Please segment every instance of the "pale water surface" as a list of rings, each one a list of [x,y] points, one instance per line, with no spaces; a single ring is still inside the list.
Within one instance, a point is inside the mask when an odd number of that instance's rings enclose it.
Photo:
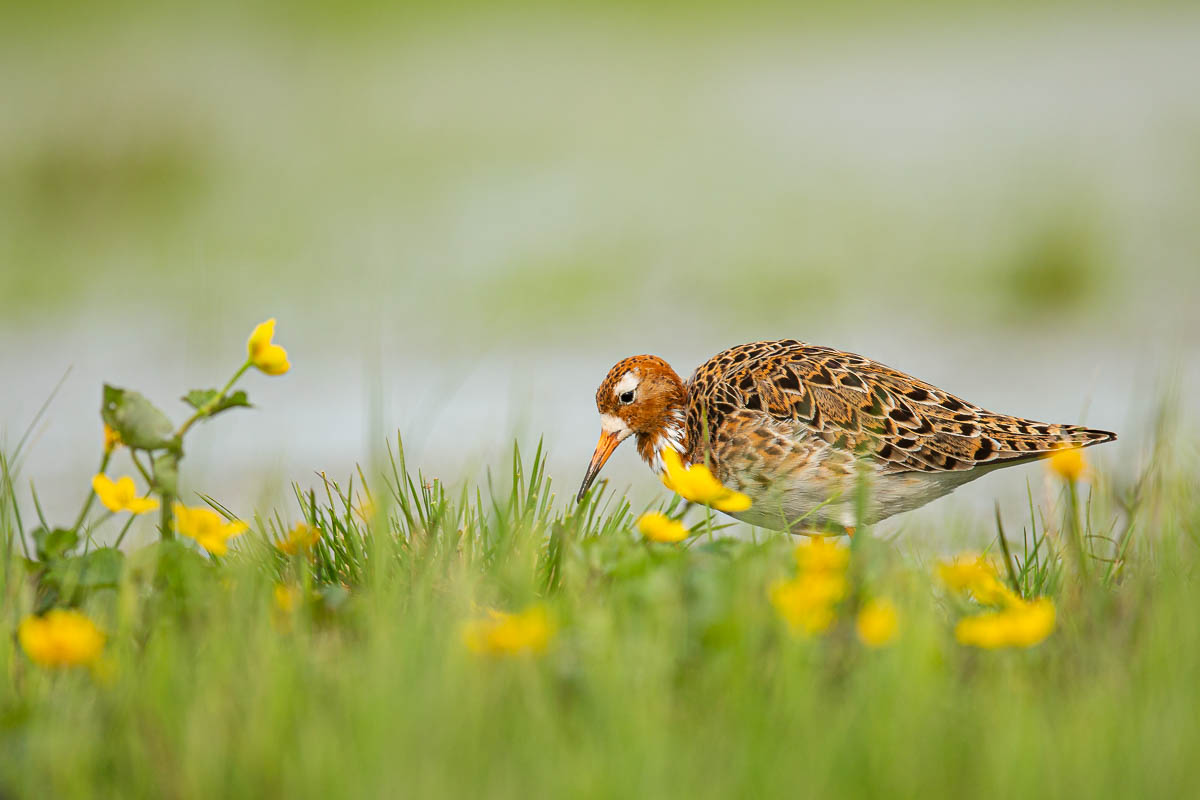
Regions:
[[[182,390],[223,383],[255,321],[272,314],[296,366],[285,378],[245,380],[256,410],[234,412],[195,431],[184,466],[186,486],[214,495],[244,515],[275,502],[290,482],[316,486],[315,470],[344,479],[399,428],[413,464],[456,483],[491,465],[503,476],[514,436],[528,449],[544,434],[558,495],[573,494],[598,432],[592,393],[611,363],[636,351],[662,354],[684,374],[722,347],[759,338],[794,337],[864,353],[998,411],[1117,430],[1122,441],[1092,452],[1103,467],[1128,475],[1146,455],[1154,406],[1172,384],[1194,398],[1200,382],[1200,24],[1178,9],[1151,19],[1062,15],[953,26],[912,23],[826,36],[803,30],[699,31],[669,41],[628,29],[470,27],[405,48],[369,40],[356,47],[302,49],[286,41],[135,36],[124,42],[90,42],[74,63],[8,47],[0,62],[41,69],[1,69],[0,167],[16,178],[1,193],[0,434],[10,447],[68,366],[72,369],[20,465],[56,520],[76,509],[99,454],[99,395],[103,380],[142,390],[180,419]],[[916,533],[949,510],[988,528],[993,497],[1019,515],[1028,479],[1040,492],[1043,472],[1035,465],[992,475],[897,523]],[[161,151],[163,198],[113,177],[145,151]],[[643,502],[658,485],[627,447],[605,473]]]

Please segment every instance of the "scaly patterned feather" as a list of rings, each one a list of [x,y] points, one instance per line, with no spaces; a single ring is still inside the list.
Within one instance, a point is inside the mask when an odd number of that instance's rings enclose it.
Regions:
[[[761,417],[762,427],[779,436],[823,441],[834,449],[868,456],[878,461],[882,472],[969,470],[979,465],[1012,462],[1043,456],[1062,446],[1087,446],[1116,439],[1115,433],[1072,425],[1049,424],[990,412],[914,377],[859,355],[791,340],[750,343],[725,350],[698,368],[686,385],[689,402],[687,417],[692,461],[700,457],[706,441],[721,439],[722,427],[734,412],[753,412]],[[739,415],[735,427],[744,434],[752,420]],[[704,430],[716,435],[705,438]]]

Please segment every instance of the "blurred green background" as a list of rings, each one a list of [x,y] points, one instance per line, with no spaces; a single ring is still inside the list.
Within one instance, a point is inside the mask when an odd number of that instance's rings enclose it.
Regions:
[[[1116,469],[1142,458],[1150,413],[1168,387],[1200,392],[1200,14],[1192,4],[917,4],[791,5],[470,3],[434,8],[373,2],[313,3],[75,4],[6,5],[0,50],[0,440],[12,445],[68,367],[72,368],[23,463],[51,510],[76,507],[98,455],[100,382],[138,387],[167,408],[185,389],[219,384],[242,357],[252,324],[274,315],[295,367],[285,378],[247,383],[258,410],[227,416],[198,435],[185,465],[187,483],[245,514],[321,469],[343,478],[398,428],[410,441],[413,461],[453,481],[501,457],[514,438],[546,437],[560,495],[574,490],[598,433],[592,394],[612,362],[637,352],[662,354],[684,375],[725,345],[788,336],[861,352],[999,411],[1118,430],[1123,440],[1096,455]],[[982,480],[921,514],[1023,503],[1030,467]],[[630,449],[614,458],[607,473],[645,498],[658,488]],[[920,528],[920,513],[894,523]]]

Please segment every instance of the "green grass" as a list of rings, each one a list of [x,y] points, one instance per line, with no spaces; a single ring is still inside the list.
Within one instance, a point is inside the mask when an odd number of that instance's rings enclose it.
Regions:
[[[1026,593],[1055,595],[1059,629],[1029,651],[977,651],[956,644],[951,629],[964,608],[937,588],[932,576],[933,553],[863,533],[854,540],[851,573],[856,587],[831,632],[808,640],[791,634],[767,601],[767,586],[792,571],[791,540],[774,534],[739,542],[703,532],[686,547],[645,543],[630,528],[636,513],[611,493],[577,506],[549,485],[540,454],[514,462],[481,486],[425,483],[398,451],[367,487],[362,474],[258,520],[226,559],[208,561],[176,541],[130,553],[117,584],[76,597],[109,634],[104,670],[50,673],[29,662],[11,635],[0,640],[0,797],[416,797],[641,796],[1144,797],[1185,795],[1200,779],[1200,628],[1195,623],[1199,530],[1196,442],[1164,431],[1144,471],[1117,479],[1096,475],[1081,517],[1095,554],[1086,582],[1075,569],[1062,508],[1032,508],[1037,520],[1005,521]],[[512,610],[545,603],[558,631],[545,655],[493,658],[472,655],[463,645],[460,626],[486,606]],[[39,603],[38,582],[23,568],[8,480],[0,494],[5,556],[0,606],[8,632]],[[901,611],[901,634],[891,648],[869,650],[853,634],[852,607],[865,593],[892,598]],[[273,535],[303,517],[326,531],[311,560],[288,560],[269,544]],[[290,616],[273,608],[273,586],[281,581],[306,587],[306,601]]]

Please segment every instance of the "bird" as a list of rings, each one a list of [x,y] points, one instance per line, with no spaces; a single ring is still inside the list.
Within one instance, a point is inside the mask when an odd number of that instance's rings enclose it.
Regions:
[[[613,451],[628,438],[635,437],[638,454],[660,477],[665,471],[663,451],[673,449],[685,468],[703,463],[723,486],[749,496],[750,508],[726,513],[751,525],[795,533],[853,533],[855,528],[918,508],[993,470],[1117,439],[1113,432],[1068,424],[1052,424],[991,412],[924,381],[860,355],[791,339],[747,343],[726,349],[699,366],[686,382],[660,357],[646,354],[625,358],[611,368],[595,395],[602,430],[576,499],[581,502]]]

